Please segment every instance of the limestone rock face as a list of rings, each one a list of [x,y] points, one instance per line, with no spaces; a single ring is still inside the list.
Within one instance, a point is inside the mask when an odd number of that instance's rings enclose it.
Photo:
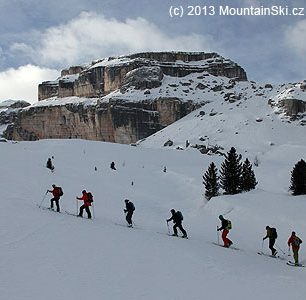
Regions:
[[[279,102],[279,107],[284,109],[284,110],[287,115],[292,117],[297,115],[300,113],[304,113],[306,110],[306,102],[296,99],[284,99]]]
[[[182,117],[196,108],[196,105],[191,102],[180,103],[177,99],[158,99],[154,102],[148,101],[149,102],[134,103],[118,100],[107,103],[100,103],[95,106],[85,106],[82,104],[68,104],[59,106],[37,107],[31,107],[20,112],[19,116],[14,125],[10,125],[6,131],[4,136],[8,139],[19,140],[33,140],[51,138],[77,138],[122,143],[133,143],[140,139],[144,138],[163,128],[167,125]]]
[[[291,121],[303,119],[306,115],[306,81],[298,83],[285,89],[279,94],[274,98],[269,100],[269,104],[273,107],[275,107],[278,114],[283,114],[288,117]]]
[[[208,53],[198,52],[194,53],[184,52],[150,52],[146,53],[141,53],[115,58],[109,58],[102,60],[95,61],[91,64],[85,67],[77,66],[62,70],[60,78],[56,81],[46,81],[39,85],[38,98],[40,100],[52,97],[65,97],[69,96],[86,97],[100,97],[123,87],[127,84],[136,83],[141,88],[145,85],[155,87],[158,85],[158,80],[153,80],[153,71],[161,81],[163,74],[174,77],[183,77],[192,73],[200,73],[204,71],[215,76],[222,76],[235,79],[239,81],[245,81],[247,78],[245,71],[235,63],[222,57],[216,53]],[[69,84],[66,76],[71,76]],[[72,75],[78,75],[73,78]],[[130,71],[135,70],[135,73]],[[140,77],[142,79],[140,84]]]
[[[18,112],[23,108],[30,106],[31,104],[25,101],[21,100],[7,100],[0,103],[0,125],[9,124],[15,122]]]
[[[248,80],[245,71],[235,63],[222,57],[216,53],[192,52],[147,52],[118,57],[111,57],[95,61],[87,65],[71,67],[62,71],[58,80],[42,82],[38,88],[38,95],[39,103],[34,105],[19,112],[17,120],[9,126],[5,134],[8,139],[21,140],[31,140],[47,138],[78,138],[123,143],[133,143],[152,134],[176,121],[208,101],[211,97],[204,94],[210,90],[221,93],[223,89],[223,81],[227,81],[224,90],[231,81],[234,86],[235,82]],[[215,83],[217,76],[223,77]]]
[[[124,93],[129,87],[133,87],[138,90],[150,89],[155,88],[161,86],[163,77],[163,73],[160,67],[145,67],[145,66],[133,70],[126,74],[124,81],[123,79],[122,85],[120,90]]]

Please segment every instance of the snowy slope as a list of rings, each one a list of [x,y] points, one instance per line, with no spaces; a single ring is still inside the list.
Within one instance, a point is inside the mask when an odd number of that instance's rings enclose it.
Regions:
[[[18,300],[23,299],[40,300],[63,299],[67,300],[96,299],[132,300],[137,299],[239,299],[301,299],[305,293],[305,268],[288,267],[284,261],[258,255],[266,225],[277,226],[279,237],[277,243],[287,253],[286,241],[293,228],[304,241],[306,223],[304,215],[306,208],[305,197],[292,197],[288,194],[289,174],[293,164],[305,154],[306,144],[287,143],[264,148],[259,167],[255,169],[259,185],[253,192],[232,196],[222,196],[213,199],[207,204],[203,197],[202,174],[212,160],[219,166],[223,157],[202,155],[197,150],[179,151],[168,149],[155,149],[97,142],[68,140],[51,140],[34,142],[4,143],[0,144],[2,208],[0,212],[1,259],[0,284],[1,299]],[[54,183],[63,187],[64,195],[61,201],[62,211],[76,212],[76,198],[84,188],[92,192],[95,198],[95,220],[80,219],[69,215],[39,209],[36,204],[41,202],[46,191]],[[216,228],[219,223],[217,217],[221,213],[232,219],[233,227],[230,236],[240,251],[222,248],[211,244],[217,241]],[[184,217],[184,225],[189,235],[189,240],[167,236],[166,218],[170,217],[170,208],[182,210]],[[137,227],[132,229],[117,224],[125,225],[123,208],[124,198],[129,198],[136,206],[134,220]],[[46,159],[54,154],[55,174],[45,168]],[[302,262],[306,256],[306,248],[303,244],[300,255]],[[113,171],[108,167],[111,161],[116,161],[117,171]],[[50,193],[42,204],[49,206]],[[164,166],[168,167],[166,174],[162,171]],[[265,243],[264,251],[269,252]]]
[[[302,143],[301,139],[305,134],[305,127],[299,125],[300,120],[292,122],[277,108],[268,104],[270,98],[274,103],[288,98],[288,90],[291,97],[304,101],[306,93],[301,91],[299,87],[295,88],[283,86],[276,89],[262,88],[258,94],[252,95],[249,91],[253,89],[254,84],[249,82],[240,82],[235,87],[235,93],[241,95],[241,100],[233,102],[227,101],[217,97],[212,97],[210,102],[178,121],[140,142],[139,144],[144,147],[163,147],[164,143],[169,139],[173,141],[172,149],[178,147],[186,149],[186,139],[193,145],[217,145],[224,148],[224,153],[228,151],[231,146],[235,146],[240,153],[244,153],[252,159],[256,156],[262,156],[265,152],[273,151],[273,147],[285,145],[292,146]]]

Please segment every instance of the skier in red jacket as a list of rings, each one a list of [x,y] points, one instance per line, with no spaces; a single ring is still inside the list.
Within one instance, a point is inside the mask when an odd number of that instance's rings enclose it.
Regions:
[[[83,190],[82,193],[82,197],[76,197],[77,200],[83,200],[84,202],[84,203],[80,208],[79,215],[77,216],[82,217],[83,215],[83,210],[85,209],[87,213],[89,219],[91,219],[91,213],[89,207],[91,206],[92,200],[93,199],[90,199],[86,190]]]
[[[50,209],[53,209],[54,203],[54,202],[56,203],[57,211],[58,212],[60,212],[59,202],[60,198],[63,194],[62,189],[61,187],[57,187],[54,183],[53,186],[52,184],[53,190],[49,190],[47,191],[53,194],[53,198],[49,201],[51,201],[51,204]]]
[[[290,245],[292,246],[293,256],[295,261],[295,265],[299,265],[298,258],[298,253],[300,246],[300,245],[302,242],[302,240],[298,237],[296,236],[295,232],[292,232],[292,233],[289,239],[288,238],[288,243],[289,249],[290,251]]]

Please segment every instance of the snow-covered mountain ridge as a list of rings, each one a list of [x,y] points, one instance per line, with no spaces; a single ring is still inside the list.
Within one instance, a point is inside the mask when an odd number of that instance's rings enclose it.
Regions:
[[[227,108],[238,113],[245,124],[255,117],[259,123],[264,115],[279,114],[275,121],[289,121],[301,125],[305,125],[305,81],[297,84],[284,84],[280,85],[260,84],[250,81],[246,81],[247,77],[243,69],[232,61],[223,58],[215,53],[167,53],[145,53],[122,57],[105,59],[86,66],[75,66],[63,71],[61,78],[54,82],[47,82],[40,85],[40,99],[44,99],[22,110],[18,115],[17,121],[9,127],[5,134],[6,138],[17,140],[34,140],[46,138],[78,138],[125,143],[133,143],[149,136],[175,122],[194,110],[204,105],[200,116],[209,123],[210,117],[222,113],[222,122],[233,120],[233,114],[226,114]],[[224,127],[215,123],[220,131]]]
[[[276,145],[290,144],[298,145],[305,132],[306,115],[303,111],[306,101],[305,82],[278,86],[273,88],[269,85],[261,87],[251,82],[240,82],[235,84],[230,97],[225,102],[224,95],[224,90],[218,93],[210,91],[211,94],[210,101],[200,108],[187,116],[145,139],[141,140],[138,144],[147,147],[163,147],[168,140],[171,140],[171,148],[186,149],[186,147],[196,147],[205,153],[211,153],[208,148],[216,148],[221,147],[223,153],[227,152],[231,146],[237,147],[241,153],[248,152],[252,158],[258,155]],[[296,113],[299,108],[300,112]],[[295,114],[291,114],[294,110]]]

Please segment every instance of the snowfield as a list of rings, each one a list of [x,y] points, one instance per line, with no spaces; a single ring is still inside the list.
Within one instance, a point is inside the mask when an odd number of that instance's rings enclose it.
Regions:
[[[155,148],[147,146],[133,147],[124,145],[78,140],[45,140],[34,142],[0,143],[1,173],[0,183],[2,203],[0,213],[1,258],[0,285],[1,300],[47,300],[63,299],[67,300],[100,299],[124,300],[146,299],[176,300],[225,299],[247,300],[268,299],[302,299],[306,293],[306,269],[287,266],[288,253],[287,240],[293,229],[303,241],[300,252],[300,262],[306,262],[306,222],[305,218],[306,196],[291,196],[288,192],[290,172],[297,161],[306,156],[306,142],[294,135],[290,136],[284,130],[282,144],[277,137],[275,146],[266,146],[265,135],[257,148],[242,153],[242,139],[237,148],[244,158],[259,155],[260,165],[254,169],[259,185],[252,192],[231,196],[218,196],[207,203],[203,196],[202,175],[213,160],[218,168],[223,160],[221,156],[202,155],[198,150],[190,148],[184,151],[157,148],[160,141],[155,137]],[[60,203],[62,211],[77,212],[76,196],[80,196],[83,189],[93,192],[95,218],[91,220],[41,209],[37,206],[53,183],[62,187],[64,192]],[[286,253],[279,252],[284,260],[257,255],[261,248],[266,224],[278,229],[277,245]],[[184,218],[183,225],[189,236],[189,240],[167,236],[166,219],[170,217],[170,208],[182,211]],[[211,244],[218,241],[216,227],[220,225],[218,218],[219,213],[232,221],[233,227],[229,236],[239,250],[227,249]],[[129,199],[137,206],[134,216],[135,228],[126,228],[123,211],[125,198]],[[45,166],[48,157],[54,156],[55,173],[51,173]],[[51,194],[48,194],[43,202],[43,207],[49,207]],[[109,166],[112,161],[116,162],[117,171],[111,170]],[[264,251],[269,254],[268,244],[265,240]],[[165,165],[168,172],[162,172]],[[228,141],[227,149],[232,141]],[[180,142],[186,137],[182,136]]]

